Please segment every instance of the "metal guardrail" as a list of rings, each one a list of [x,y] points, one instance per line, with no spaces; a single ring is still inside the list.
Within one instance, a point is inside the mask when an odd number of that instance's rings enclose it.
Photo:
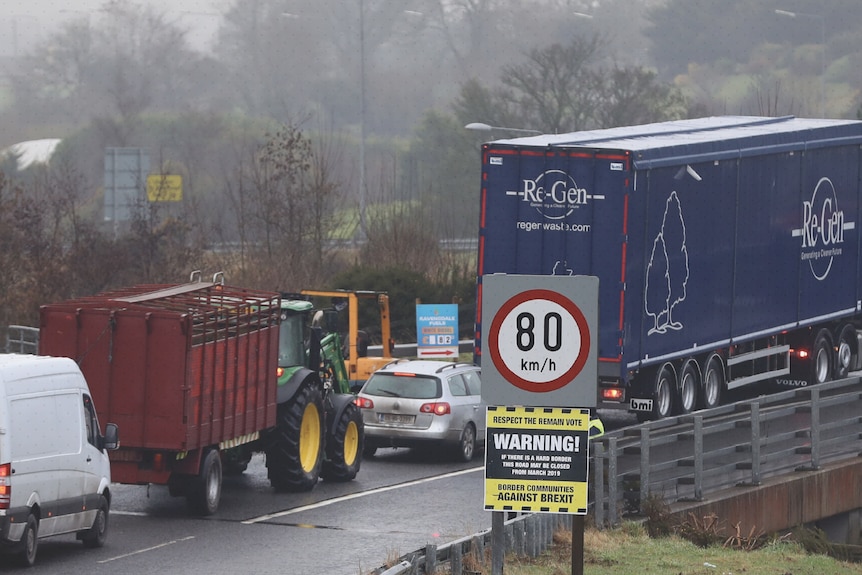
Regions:
[[[6,338],[5,353],[38,354],[38,349],[39,329],[32,327],[16,325],[8,325],[6,332]]]
[[[459,539],[438,547],[432,544],[398,558],[398,562],[392,565],[387,565],[371,571],[371,575],[394,575],[444,573],[458,574],[467,573],[484,573],[490,571],[490,559],[491,529]],[[504,522],[505,553],[512,553],[522,556],[536,557],[551,545],[555,530],[562,527],[568,528],[571,524],[570,515],[552,514],[526,514],[515,517]],[[442,564],[448,564],[448,569],[441,569]]]
[[[616,526],[625,515],[639,515],[642,503],[652,495],[666,502],[703,500],[709,494],[735,486],[758,485],[766,478],[817,469],[825,463],[856,457],[862,452],[862,378],[854,377],[846,379],[769,395],[687,415],[650,422],[610,433],[591,441],[591,463],[590,500],[597,527]]]

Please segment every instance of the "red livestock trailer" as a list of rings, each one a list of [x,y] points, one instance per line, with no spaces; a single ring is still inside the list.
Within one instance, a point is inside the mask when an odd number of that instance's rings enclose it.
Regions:
[[[231,448],[259,441],[262,432],[276,425],[277,356],[280,297],[275,293],[226,286],[215,276],[212,282],[203,282],[195,275],[191,283],[179,285],[141,285],[41,307],[39,354],[74,358],[89,383],[101,421],[116,422],[124,432],[120,449],[110,454],[113,481],[132,484],[167,484],[173,495],[186,495],[194,510],[206,514],[215,512],[220,497],[222,473]]]

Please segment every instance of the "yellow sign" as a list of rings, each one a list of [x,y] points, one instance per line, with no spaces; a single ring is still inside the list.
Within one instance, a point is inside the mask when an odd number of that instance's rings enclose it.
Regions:
[[[147,176],[147,193],[148,201],[153,202],[178,202],[182,201],[182,176],[178,175],[174,175],[156,174]]]
[[[587,513],[590,410],[586,409],[488,406],[486,415],[487,431],[484,505],[486,510],[562,513],[583,515]]]

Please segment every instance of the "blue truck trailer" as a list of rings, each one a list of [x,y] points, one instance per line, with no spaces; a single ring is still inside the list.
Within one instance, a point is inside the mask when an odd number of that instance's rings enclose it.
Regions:
[[[862,366],[862,273],[860,243],[862,155],[862,122],[840,120],[723,116],[564,134],[534,136],[489,142],[482,146],[481,202],[476,330],[476,361],[481,362],[481,281],[486,274],[589,275],[599,277],[598,408],[628,408],[644,420],[717,406],[728,391],[748,386],[802,387],[840,377]]]

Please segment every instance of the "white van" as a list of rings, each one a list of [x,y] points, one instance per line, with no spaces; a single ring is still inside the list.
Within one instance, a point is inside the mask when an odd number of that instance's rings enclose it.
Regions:
[[[0,550],[14,554],[23,566],[34,564],[39,538],[75,532],[86,547],[102,546],[107,535],[110,501],[110,465],[106,449],[116,449],[118,445],[117,425],[108,423],[105,436],[100,435],[96,413],[86,381],[75,362],[67,358],[12,354],[0,354]]]

